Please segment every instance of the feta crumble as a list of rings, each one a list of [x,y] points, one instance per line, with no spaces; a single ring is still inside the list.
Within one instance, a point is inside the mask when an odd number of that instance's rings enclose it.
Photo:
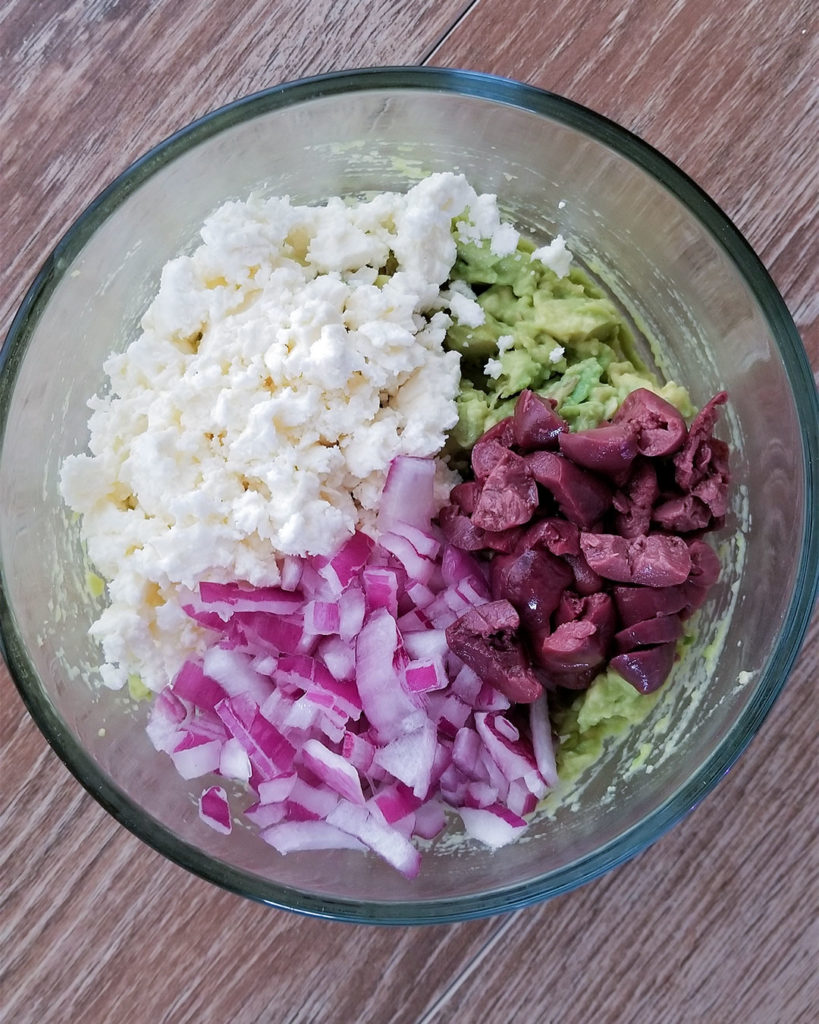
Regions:
[[[502,364],[499,359],[491,358],[486,361],[484,368],[484,371],[487,376],[493,379],[498,379],[502,372]]]
[[[111,390],[91,400],[89,452],[65,460],[60,483],[66,503],[80,514],[89,558],[108,581],[109,604],[91,630],[103,645],[103,682],[117,688],[134,672],[154,691],[165,685],[185,659],[203,651],[204,633],[182,610],[201,579],[275,585],[280,578],[276,555],[329,553],[357,528],[370,529],[390,461],[398,454],[435,455],[457,419],[456,397],[460,380],[459,355],[442,347],[452,317],[475,326],[484,319],[480,305],[462,292],[440,293],[457,255],[452,223],[463,237],[487,239],[498,254],[515,248],[519,234],[500,220],[495,196],[478,195],[462,175],[435,173],[404,194],[388,193],[354,204],[335,197],[322,206],[299,206],[282,197],[225,203],[203,225],[199,249],[164,266],[158,293],[144,316],[139,337],[104,363]],[[453,479],[442,469],[439,500],[444,500]]]
[[[475,328],[485,323],[485,312],[474,298],[470,298],[457,291],[453,291],[450,300],[450,311],[456,321],[468,327]]]
[[[549,244],[537,249],[532,253],[532,257],[551,269],[560,279],[569,275],[572,259],[572,253],[567,249],[565,240],[562,234],[558,234]]]
[[[498,355],[502,355],[506,351],[510,350],[514,345],[514,336],[510,334],[502,335],[498,338],[497,345],[497,349]]]

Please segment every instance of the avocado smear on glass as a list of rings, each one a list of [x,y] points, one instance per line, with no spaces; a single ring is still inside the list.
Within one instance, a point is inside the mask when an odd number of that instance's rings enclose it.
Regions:
[[[563,278],[533,255],[536,245],[522,237],[515,252],[500,257],[491,252],[488,243],[458,242],[458,255],[450,279],[470,286],[485,316],[478,327],[455,323],[447,332],[446,345],[461,354],[462,384],[457,400],[459,418],[449,437],[448,452],[453,464],[460,467],[477,439],[494,424],[512,414],[518,395],[526,388],[557,402],[557,411],[574,431],[589,429],[611,419],[627,395],[638,388],[649,388],[676,407],[686,419],[696,412],[686,390],[675,382],[660,383],[638,356],[632,334],[616,306],[584,272],[575,266]],[[552,719],[560,738],[557,754],[558,773],[564,783],[572,782],[603,755],[606,740],[623,733],[646,718],[662,691],[643,695],[610,668],[599,675],[589,688],[553,710]]]

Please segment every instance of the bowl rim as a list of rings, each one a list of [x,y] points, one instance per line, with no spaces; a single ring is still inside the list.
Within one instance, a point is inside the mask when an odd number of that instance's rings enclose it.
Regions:
[[[585,106],[547,90],[483,72],[415,66],[385,66],[334,72],[291,81],[251,94],[209,112],[164,139],[122,171],[69,226],[44,263],[19,306],[0,352],[0,454],[7,424],[8,402],[34,326],[61,276],[95,230],[128,195],[184,151],[242,121],[291,105],[341,93],[381,90],[459,94],[524,109],[584,133],[642,168],[668,188],[730,256],[766,317],[790,381],[802,429],[806,508],[797,579],[783,630],[746,707],[699,769],[647,817],[602,847],[570,864],[516,885],[479,894],[410,901],[336,899],[278,884],[215,859],[180,839],[136,804],[94,763],[54,711],[26,657],[0,571],[0,651],[24,703],[41,732],[71,773],[111,816],[149,846],[183,868],[230,891],[268,905],[316,917],[358,923],[403,925],[460,921],[518,909],[568,891],[623,863],[661,837],[712,789],[754,737],[785,684],[809,624],[819,584],[819,530],[811,496],[816,494],[819,441],[819,404],[807,355],[785,302],[753,249],[719,206],[674,163],[630,131]]]

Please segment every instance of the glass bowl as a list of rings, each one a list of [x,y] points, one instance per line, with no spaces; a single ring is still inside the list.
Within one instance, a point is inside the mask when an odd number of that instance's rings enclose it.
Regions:
[[[786,681],[811,614],[817,580],[816,492],[817,398],[804,349],[781,297],[751,249],[721,211],[669,161],[625,130],[566,99],[507,80],[452,70],[396,68],[334,74],[277,87],[227,106],[180,131],[134,164],[97,198],[60,241],[22,303],[2,351],[0,386],[0,617],[4,654],[23,699],[51,745],[76,777],[116,819],[169,859],[223,887],[271,905],[347,921],[393,923],[449,922],[515,908],[570,890],[641,851],[691,809],[725,773],[755,733]],[[718,541],[725,571],[700,621],[697,639],[649,719],[610,750],[562,805],[540,813],[523,839],[494,853],[449,834],[425,853],[420,876],[409,882],[374,857],[343,851],[281,856],[243,827],[224,838],[200,822],[195,802],[203,780],[185,783],[144,734],[147,706],[98,685],[98,652],[86,633],[100,606],[89,592],[78,524],[62,505],[56,484],[61,461],[87,444],[87,399],[103,386],[103,358],[132,338],[166,260],[191,248],[204,217],[228,198],[245,199],[254,189],[303,201],[388,189],[404,190],[422,174],[438,170],[462,170],[479,192],[496,192],[504,212],[537,238],[563,232],[578,260],[618,298],[662,371],[688,387],[697,405],[725,387],[731,399],[720,429],[733,448],[734,499]],[[645,759],[647,737],[656,749]]]

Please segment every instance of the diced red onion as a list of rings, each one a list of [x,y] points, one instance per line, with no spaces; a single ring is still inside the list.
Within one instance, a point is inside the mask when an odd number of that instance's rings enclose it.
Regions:
[[[248,695],[259,705],[273,690],[273,685],[269,679],[260,675],[252,667],[250,657],[240,651],[227,649],[219,645],[209,647],[205,653],[203,661],[204,674],[220,685],[229,696]]]
[[[526,820],[497,803],[485,808],[459,807],[458,812],[463,821],[466,834],[473,838],[494,849],[504,846],[518,838],[527,827]]]
[[[290,795],[297,780],[297,775],[295,770],[278,776],[272,779],[260,782],[258,788],[259,803],[263,804],[284,802]]]
[[[448,647],[445,630],[429,629],[424,631],[410,633],[403,637],[403,645],[408,655],[413,659],[431,659],[436,658],[442,661],[448,652]]]
[[[193,779],[217,771],[219,767],[222,744],[221,740],[211,740],[172,751],[170,755],[176,769],[183,779]]]
[[[310,730],[316,722],[321,711],[320,705],[302,696],[291,702],[289,709],[281,724],[286,729],[306,732]]]
[[[505,720],[497,712],[475,712],[475,723],[477,731],[495,762],[508,779],[522,778],[536,766],[533,755],[519,739],[510,739],[505,732]]]
[[[350,834],[322,820],[308,820],[304,821],[288,821],[275,824],[261,832],[261,838],[283,855],[298,851],[337,849],[365,850],[367,846]]]
[[[331,587],[334,593],[340,594],[361,572],[368,559],[374,544],[373,539],[360,531],[355,533],[346,541],[335,555],[323,565],[317,566],[318,573]]]
[[[175,695],[188,700],[192,703],[201,708],[213,709],[216,703],[227,695],[225,690],[213,679],[206,675],[201,665],[188,659],[183,665],[173,680],[172,689]]]
[[[315,600],[310,600],[304,607],[304,630],[309,633],[320,635],[332,635],[339,633],[339,606],[337,602],[331,602]]]
[[[489,776],[481,755],[484,748],[481,739],[473,728],[462,726],[455,735],[452,750],[452,762],[468,779],[481,780],[488,780]]]
[[[471,807],[485,808],[490,806],[496,802],[498,798],[498,792],[496,788],[487,782],[479,780],[471,780],[467,783],[463,801],[464,806]]]
[[[362,790],[360,777],[354,767],[345,760],[343,756],[330,750],[317,740],[312,738],[305,741],[301,752],[303,763],[308,767],[334,791],[354,803],[364,804],[365,800]]]
[[[258,674],[270,678],[275,674],[277,668],[278,660],[276,656],[267,654],[263,655],[259,655],[251,656],[250,664],[253,670]]]
[[[480,593],[484,601],[488,601],[490,597],[490,590],[484,568],[478,560],[467,552],[448,544],[444,544],[441,565],[442,578],[445,585],[450,586],[458,585],[462,581],[468,580],[476,592]]]
[[[219,632],[223,631],[224,627],[230,616],[229,608],[225,608],[224,614],[211,610],[205,610],[190,604],[186,604],[182,606],[183,610],[188,616],[201,625],[205,627]]]
[[[388,531],[396,524],[407,524],[421,530],[427,529],[435,513],[434,494],[435,460],[406,456],[400,456],[392,460],[380,500],[377,518],[377,525],[380,533]]]
[[[255,588],[243,587],[236,583],[220,583],[202,581],[199,586],[200,598],[204,605],[213,606],[215,611],[221,606],[228,606],[230,614],[237,611],[264,611],[271,614],[284,615],[299,610],[303,600],[297,595],[277,587],[261,587]]]
[[[435,559],[441,549],[441,542],[426,529],[420,529],[406,522],[398,520],[393,523],[389,532],[402,537],[408,540],[418,555],[431,560]]]
[[[534,793],[533,794],[522,780],[513,780],[509,785],[508,791],[505,798],[505,803],[510,811],[522,817],[530,813],[536,808],[538,802],[538,798]]]
[[[409,632],[422,631],[431,627],[431,622],[428,616],[424,614],[419,608],[413,608],[397,618],[396,623],[404,639]]]
[[[399,639],[395,621],[384,609],[378,609],[370,616],[358,635],[356,642],[357,673],[356,680],[363,710],[371,724],[386,742],[404,733],[413,722],[419,724],[426,717],[413,702],[401,686],[399,675],[393,664],[393,659],[398,647]]]
[[[221,834],[230,834],[232,830],[232,818],[226,792],[222,787],[213,786],[203,791],[199,799],[199,815],[202,821]]]
[[[357,532],[331,557],[283,558],[280,587],[252,589],[245,584],[203,583],[190,615],[219,634],[202,659],[184,664],[173,685],[157,697],[148,728],[154,745],[168,752],[185,777],[212,771],[248,784],[260,797],[245,815],[279,851],[342,847],[372,850],[410,878],[416,875],[420,857],[410,837],[434,838],[447,825],[442,799],[462,815],[467,833],[495,847],[513,839],[525,826],[524,819],[556,778],[545,699],[530,708],[530,731],[524,738],[504,713],[511,703],[449,651],[444,630],[459,615],[491,598],[485,568],[472,556],[441,542],[438,528],[432,525],[434,462],[404,457],[393,461],[378,518],[379,541]]]
[[[260,612],[239,612],[232,616],[230,622],[230,632],[234,642],[245,643],[259,641],[273,648],[275,653],[292,653],[303,649],[304,637],[303,621],[299,621],[295,616],[282,616]]]
[[[411,581],[405,589],[406,597],[412,602],[413,608],[411,611],[418,611],[427,607],[434,602],[436,594],[430,587],[423,583],[416,581]]]
[[[421,798],[417,797],[406,785],[397,782],[381,787],[373,799],[387,822],[393,824],[416,812],[423,802]]]
[[[321,641],[317,650],[316,655],[323,663],[334,678],[340,681],[350,680],[354,679],[356,666],[354,645],[343,640],[339,637],[328,637]]]
[[[420,728],[406,734],[399,736],[376,751],[374,761],[395,778],[402,782],[413,791],[414,795],[424,798],[430,789],[437,736],[434,724],[426,719]]]
[[[432,840],[445,829],[447,824],[446,814],[442,805],[438,800],[430,799],[421,804],[415,811],[415,819],[413,833],[421,838]]]
[[[169,753],[176,747],[182,734],[182,729],[185,723],[190,717],[190,711],[187,705],[176,695],[172,691],[170,687],[165,687],[156,697],[152,705],[146,731],[152,743],[156,750]]]
[[[326,820],[338,803],[339,799],[337,791],[320,785],[311,785],[298,776],[286,801],[289,816],[296,817],[303,813],[306,817]],[[304,820],[303,816],[298,820]]]
[[[236,737],[231,736],[222,746],[218,770],[223,777],[245,783],[249,782],[252,772],[252,767],[247,752]]]
[[[414,693],[445,689],[449,685],[449,681],[442,658],[437,657],[426,659],[414,660],[407,664],[404,670],[404,675],[408,690]]]
[[[504,717],[499,715],[494,718],[494,724],[497,731],[500,735],[514,743],[520,739],[520,732],[514,724]]]
[[[407,838],[383,821],[375,817],[371,810],[342,800],[327,818],[328,823],[337,827],[358,839],[407,877],[411,878],[416,877],[420,868],[420,853]]]
[[[531,738],[537,769],[548,787],[555,787],[558,782],[558,778],[551,723],[548,712],[547,699],[545,693],[529,705]]]
[[[370,566],[363,570],[361,579],[366,601],[366,609],[369,613],[378,608],[385,608],[393,617],[397,617],[398,587],[398,578],[395,570],[385,567]]]
[[[369,739],[364,736],[346,731],[342,743],[342,756],[363,776],[367,775],[372,764],[376,750],[375,746]]]
[[[346,732],[345,727],[332,719],[329,715],[325,713],[319,716],[316,723],[319,731],[334,745],[341,745]]]
[[[244,811],[244,815],[259,829],[263,829],[283,821],[287,811],[284,801],[273,803],[263,803],[259,802],[250,806]]]
[[[428,712],[445,734],[453,738],[459,729],[464,726],[473,713],[473,709],[455,694],[450,692],[445,693],[439,692],[430,695],[428,699]]]
[[[360,632],[363,624],[366,608],[366,602],[363,590],[358,586],[349,586],[340,597],[338,602],[339,618],[339,625],[338,632],[342,640],[353,641]]]
[[[297,590],[301,581],[303,568],[303,562],[301,558],[295,556],[287,555],[283,557],[280,571],[281,573],[280,586],[282,590],[289,592]]]
[[[468,666],[462,665],[452,680],[452,691],[466,703],[474,707],[483,686],[483,682],[474,670]]]
[[[509,700],[506,696],[489,684],[484,682],[474,704],[475,708],[482,711],[503,711],[508,709],[511,705]]]
[[[412,580],[424,584],[428,583],[432,576],[434,568],[434,562],[429,558],[419,555],[409,540],[397,533],[387,532],[379,536],[379,545],[396,557]]]

